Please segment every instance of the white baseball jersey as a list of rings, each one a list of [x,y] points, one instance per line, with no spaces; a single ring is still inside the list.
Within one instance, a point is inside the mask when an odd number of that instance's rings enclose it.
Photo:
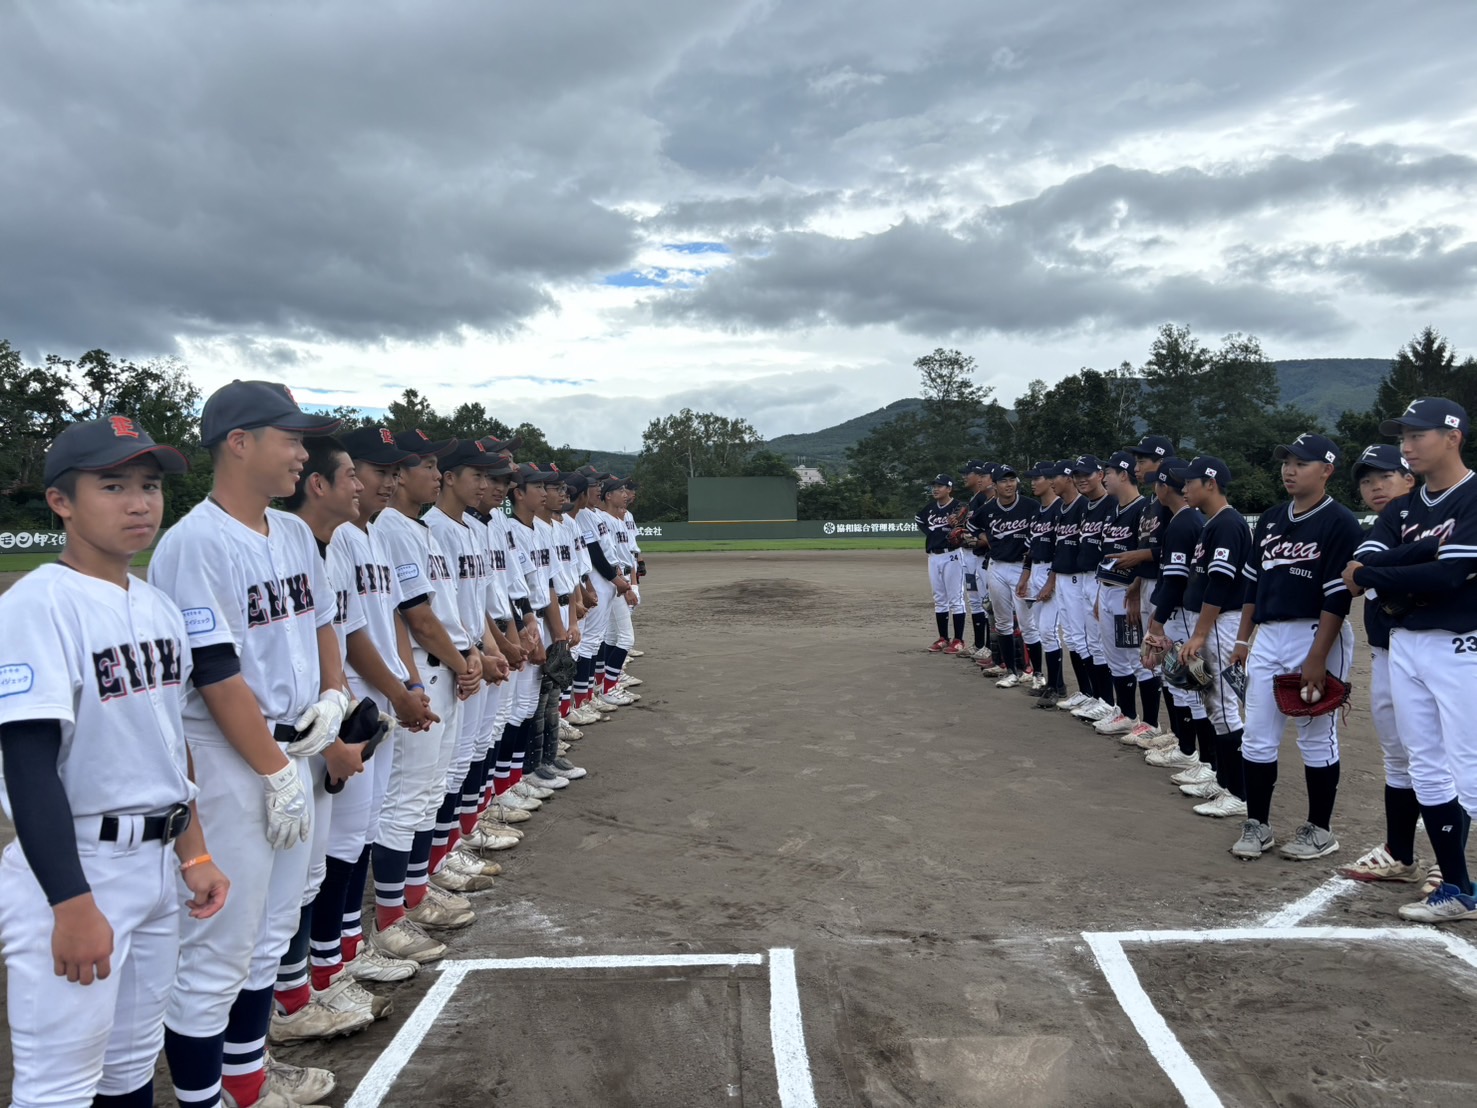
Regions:
[[[396,610],[405,599],[389,553],[374,528],[362,529],[352,521],[340,525],[334,532],[329,547],[329,568],[332,575],[336,562],[346,563],[350,573],[351,619],[357,610],[357,625],[345,627],[344,636],[361,628],[365,629],[376,650],[394,677],[402,682],[408,678],[408,672],[398,652],[395,621]],[[360,675],[353,673],[354,677],[367,686]]]
[[[624,572],[629,574],[635,565],[635,552],[628,526],[623,518],[607,512],[605,516],[608,521],[615,556],[611,563],[619,568],[624,567]]]
[[[548,593],[552,583],[550,568],[552,559],[549,548],[550,534],[547,525],[536,519],[528,526],[514,517],[509,523],[509,532],[513,542],[514,571],[523,576],[527,585],[531,604],[537,610],[544,608],[548,602]]]
[[[317,628],[332,623],[336,608],[315,538],[305,522],[292,515],[271,508],[266,512],[267,535],[237,521],[212,500],[204,500],[162,536],[149,567],[149,580],[174,600],[183,614],[190,650],[227,643],[237,651],[242,675],[269,726],[293,723],[320,698]],[[200,696],[192,689],[184,706],[185,732],[192,741],[220,734]]]
[[[327,580],[335,598],[333,625],[341,659],[346,658],[346,640],[348,635],[366,626],[366,618],[362,599],[355,589],[355,568],[351,556],[342,544],[335,542],[325,545],[319,542],[319,550],[324,558]]]
[[[0,649],[0,724],[42,719],[59,721],[62,743],[57,769],[74,816],[151,813],[191,799],[196,791],[188,778],[182,711],[192,665],[184,622],[177,607],[161,591],[135,578],[127,590],[55,563],[34,569],[0,598],[0,625],[5,626],[5,643]],[[0,799],[7,817],[12,813],[6,792],[0,787]]]
[[[627,531],[629,537],[630,545],[633,554],[640,554],[640,549],[638,538],[638,530],[636,522],[631,512],[628,509],[624,514],[623,518]]]
[[[387,508],[379,513],[371,525],[389,556],[405,601],[430,594],[433,612],[444,626],[454,645],[460,650],[470,649],[471,640],[462,624],[456,589],[455,570],[448,556],[433,539],[430,529],[423,521],[410,518],[394,508]]]
[[[488,553],[481,535],[475,532],[460,519],[452,519],[438,507],[432,507],[422,518],[457,577],[456,592],[459,619],[474,643],[484,642],[490,571]]]
[[[550,519],[552,561],[551,568],[556,590],[559,595],[571,594],[579,585],[580,571],[576,545],[579,540],[579,535],[571,520],[564,517],[555,516]]]
[[[506,544],[501,535],[494,535],[488,521],[469,509],[462,517],[486,556],[488,568],[488,586],[486,592],[486,610],[489,617],[496,620],[510,620],[512,615],[512,604],[508,591],[509,584],[508,555]]]
[[[518,564],[516,546],[512,530],[514,522],[509,515],[500,510],[492,513],[487,521],[490,550],[503,552],[503,562],[506,573],[505,583],[510,602],[527,601],[529,596],[526,578]]]

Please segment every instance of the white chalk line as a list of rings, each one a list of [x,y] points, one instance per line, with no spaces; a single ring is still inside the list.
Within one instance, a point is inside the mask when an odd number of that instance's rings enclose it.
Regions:
[[[1407,943],[1434,943],[1477,970],[1477,945],[1444,930],[1421,927],[1364,928],[1335,926],[1303,927],[1265,925],[1261,926],[1203,930],[1177,929],[1082,933],[1128,1019],[1189,1108],[1223,1108],[1223,1103],[1144,989],[1123,947],[1128,943],[1193,944],[1268,941],[1385,941]],[[1324,902],[1342,890],[1337,888]],[[1291,908],[1311,899],[1306,897]]]
[[[795,967],[794,950],[776,948],[769,951],[770,967],[770,1033],[782,1108],[816,1108],[817,1104],[805,1040]]]
[[[1290,927],[1318,913],[1338,896],[1358,888],[1359,882],[1346,878],[1335,876],[1301,898],[1267,915],[1260,923],[1267,927]]]
[[[439,978],[359,1083],[345,1108],[379,1108],[459,985],[471,972],[528,969],[544,970],[650,968],[685,968],[707,966],[763,965],[765,954],[691,954],[687,955],[629,955],[463,959],[443,960]],[[812,1075],[806,1048],[793,949],[770,949],[770,1035],[782,1108],[817,1108]]]

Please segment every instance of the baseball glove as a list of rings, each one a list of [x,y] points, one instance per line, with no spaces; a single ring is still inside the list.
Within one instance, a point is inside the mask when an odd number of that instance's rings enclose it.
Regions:
[[[348,745],[362,744],[361,758],[367,762],[389,730],[389,724],[372,699],[366,696],[362,698],[346,716],[340,728],[338,737]],[[343,789],[344,781],[335,781],[325,773],[325,788],[328,793],[335,794]]]
[[[1180,657],[1181,644],[1175,644],[1168,652],[1162,664],[1162,670],[1166,681],[1175,687],[1189,691],[1199,691],[1208,687],[1212,676],[1206,668],[1203,659],[1197,658],[1187,661]]]
[[[1314,701],[1304,700],[1301,675],[1296,673],[1277,675],[1273,680],[1274,694],[1279,711],[1288,717],[1310,717],[1322,715],[1339,709],[1349,700],[1350,685],[1331,674],[1327,675],[1323,695]]]
[[[967,537],[967,532],[962,528],[956,527],[950,533],[948,539],[948,545],[949,549],[958,549],[965,545]]]
[[[543,667],[543,672],[559,689],[567,689],[572,686],[576,675],[576,663],[567,644],[562,642],[555,642],[548,648],[546,661]]]

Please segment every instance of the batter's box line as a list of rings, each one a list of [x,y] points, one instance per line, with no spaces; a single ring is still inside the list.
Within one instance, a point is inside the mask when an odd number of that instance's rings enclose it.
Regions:
[[[442,974],[356,1087],[345,1108],[378,1108],[462,981],[473,972],[507,970],[571,970],[763,965],[767,954],[741,953],[733,954],[644,955],[492,958],[442,960]],[[793,949],[773,948],[768,951],[770,995],[770,1034],[781,1108],[818,1108],[805,1040]]]
[[[1166,944],[1219,943],[1258,941],[1380,941],[1435,944],[1477,970],[1477,948],[1462,938],[1440,930],[1418,927],[1382,928],[1264,926],[1207,930],[1148,930],[1082,933],[1119,1004],[1153,1056],[1189,1108],[1224,1108],[1223,1103],[1147,994],[1124,949],[1128,943]]]

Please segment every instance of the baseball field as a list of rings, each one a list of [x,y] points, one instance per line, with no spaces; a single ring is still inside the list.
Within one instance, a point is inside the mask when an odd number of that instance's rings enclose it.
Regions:
[[[479,920],[451,940],[454,959],[402,986],[375,986],[395,998],[395,1015],[353,1039],[282,1052],[283,1058],[333,1067],[341,1082],[332,1104],[461,1108],[471,1103],[531,1108],[911,1106],[1449,1105],[1477,1094],[1470,1026],[1477,985],[1477,933],[1416,928],[1394,916],[1413,886],[1355,886],[1321,863],[1238,862],[1227,853],[1239,826],[1203,818],[1139,752],[980,677],[969,661],[925,653],[934,632],[922,555],[915,551],[653,553],[637,626],[643,701],[588,731],[573,754],[591,773],[533,817],[494,889],[476,898]],[[1348,861],[1383,838],[1381,758],[1369,722],[1364,671],[1357,670],[1334,827]],[[1272,827],[1288,833],[1302,820],[1305,794],[1294,746],[1286,744]],[[8,1085],[8,1046],[0,1046],[0,1086]]]

